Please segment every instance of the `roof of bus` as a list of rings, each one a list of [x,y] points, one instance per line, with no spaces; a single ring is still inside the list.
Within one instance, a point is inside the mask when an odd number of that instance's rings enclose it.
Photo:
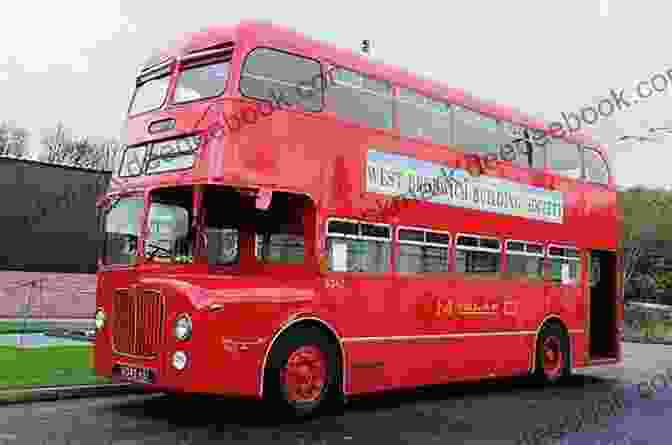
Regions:
[[[171,47],[150,59],[155,61],[169,57],[174,57],[215,46],[227,42],[237,42],[246,41],[252,46],[280,46],[288,51],[295,50],[303,54],[317,58],[323,61],[339,65],[413,89],[432,97],[475,110],[499,119],[541,130],[548,128],[549,123],[519,111],[512,107],[477,97],[462,89],[447,86],[443,83],[421,76],[399,67],[361,55],[351,50],[344,50],[328,43],[313,39],[292,29],[267,22],[250,20],[241,22],[233,26],[211,26],[195,32],[185,34]],[[607,158],[605,145],[601,144],[584,131],[579,131],[565,136],[567,141],[589,145],[597,149]]]

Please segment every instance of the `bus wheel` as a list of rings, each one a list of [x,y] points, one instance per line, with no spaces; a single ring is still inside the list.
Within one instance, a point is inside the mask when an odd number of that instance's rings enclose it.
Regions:
[[[265,374],[265,386],[264,395],[267,401],[292,417],[304,418],[316,414],[332,402],[337,401],[340,393],[340,366],[337,360],[338,350],[325,334],[317,327],[303,327],[296,329],[292,329],[282,336],[273,347]]]
[[[561,326],[554,323],[543,328],[539,336],[536,353],[536,375],[543,383],[555,383],[568,376],[571,372],[571,366],[569,352],[568,340]]]

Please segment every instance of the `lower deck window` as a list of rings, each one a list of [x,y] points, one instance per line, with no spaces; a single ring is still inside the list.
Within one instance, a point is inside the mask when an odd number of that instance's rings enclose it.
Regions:
[[[458,235],[456,242],[456,271],[467,273],[496,273],[501,271],[501,257],[500,244],[499,240],[492,238],[488,238],[475,235]]]
[[[529,278],[543,278],[544,270],[544,260],[543,245],[536,243],[530,243],[522,241],[506,241],[507,271],[512,274],[525,276]]]
[[[390,270],[391,248],[391,234],[390,227],[386,225],[361,223],[352,221],[330,220],[327,226],[327,249],[329,253],[329,267],[331,271],[348,272],[385,272]]]
[[[389,243],[358,239],[340,238],[328,238],[327,245],[330,255],[330,270],[346,272],[384,272],[389,271],[390,257],[390,247]]]
[[[443,232],[439,232],[418,228],[400,227],[397,233],[398,241],[397,271],[407,273],[420,273],[447,272],[449,265],[449,248],[451,239],[449,234]]]
[[[412,245],[407,245],[401,244],[399,248],[397,267],[399,272],[416,273],[448,272],[448,248],[428,246]]]
[[[492,252],[472,251],[458,250],[456,252],[456,271],[468,273],[495,273],[500,271],[500,254]]]
[[[553,281],[561,282],[563,284],[580,284],[581,280],[581,265],[580,256],[578,250],[571,248],[564,247],[550,246],[548,254],[551,265],[551,277]]]

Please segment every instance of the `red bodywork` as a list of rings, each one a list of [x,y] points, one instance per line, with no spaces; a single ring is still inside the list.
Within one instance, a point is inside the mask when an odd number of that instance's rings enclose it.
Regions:
[[[460,151],[439,147],[423,140],[400,137],[398,130],[376,130],[345,122],[331,112],[311,113],[280,109],[237,132],[207,137],[192,171],[119,180],[110,187],[109,196],[130,191],[145,194],[157,187],[181,184],[223,184],[240,188],[279,190],[307,195],[314,207],[306,211],[306,265],[246,265],[218,272],[203,264],[175,265],[140,263],[132,267],[100,266],[96,305],[113,315],[112,299],[115,289],[158,290],[165,304],[157,356],[149,359],[113,353],[111,318],[96,337],[95,364],[98,374],[112,376],[112,366],[119,363],[157,370],[157,389],[260,397],[263,392],[263,370],[273,339],[290,325],[308,320],[323,326],[338,339],[344,366],[344,391],[349,394],[443,382],[526,373],[533,369],[536,336],[545,319],[559,318],[571,337],[571,359],[573,368],[620,361],[621,285],[619,279],[613,306],[617,323],[613,328],[613,352],[608,358],[590,362],[589,345],[587,270],[583,270],[582,286],[557,286],[546,280],[514,279],[503,274],[485,280],[455,272],[414,276],[391,272],[378,274],[325,272],[318,267],[326,217],[360,218],[408,226],[420,226],[449,232],[485,234],[505,238],[573,245],[581,249],[618,250],[621,233],[615,185],[600,186],[557,176],[548,171],[532,171],[498,160],[482,173],[565,193],[564,223],[556,224],[423,202],[392,212],[375,212],[389,202],[385,196],[366,192],[367,149],[374,148],[454,167],[466,167],[468,161]],[[218,28],[187,36],[182,44],[162,55],[179,58],[190,51],[233,40],[235,51],[226,92],[216,100],[164,106],[161,110],[134,116],[127,121],[127,145],[216,128],[219,116],[236,114],[255,103],[239,95],[238,82],[243,56],[257,46],[279,48],[357,69],[421,91],[430,91],[453,103],[468,105],[500,118],[524,122],[537,129],[544,125],[501,106],[479,101],[464,92],[418,78],[406,72],[302,37],[294,32],[264,24],[245,23],[233,28]],[[180,313],[190,313],[194,325],[193,337],[179,346],[171,333],[174,319]],[[446,304],[496,305],[493,314],[444,317]],[[189,353],[189,365],[181,372],[170,367],[170,355],[178,348]],[[148,132],[149,123],[174,117],[175,128],[155,136]],[[576,135],[574,140],[587,142],[586,136]]]

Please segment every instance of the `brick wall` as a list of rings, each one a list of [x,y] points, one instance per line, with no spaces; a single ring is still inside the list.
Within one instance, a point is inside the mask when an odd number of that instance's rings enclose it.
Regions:
[[[95,274],[69,274],[5,271],[0,271],[0,318],[16,318],[21,316],[20,312],[25,309],[25,305],[29,300],[31,304],[31,311],[30,316],[36,318],[92,318],[95,311],[95,298],[96,278]],[[43,279],[42,283],[37,283],[35,287],[22,285],[29,281]]]

